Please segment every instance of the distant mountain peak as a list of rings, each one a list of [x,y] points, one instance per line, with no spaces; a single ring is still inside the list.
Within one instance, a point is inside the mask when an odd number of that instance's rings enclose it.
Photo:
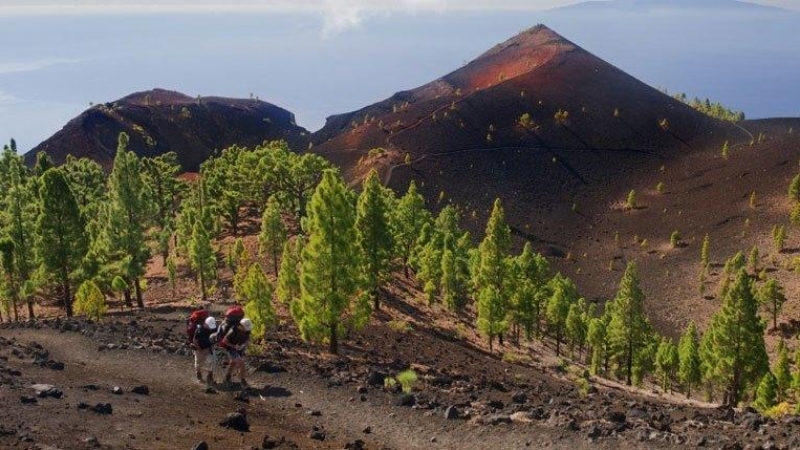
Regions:
[[[594,11],[603,10],[647,12],[678,10],[688,10],[745,11],[785,11],[784,9],[772,6],[764,5],[741,0],[591,0],[580,3],[555,9],[552,11],[576,11],[589,10]]]

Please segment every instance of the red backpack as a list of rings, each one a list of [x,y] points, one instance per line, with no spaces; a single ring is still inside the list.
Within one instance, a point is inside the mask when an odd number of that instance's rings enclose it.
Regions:
[[[194,336],[196,332],[198,326],[202,326],[203,322],[209,317],[209,312],[205,309],[198,309],[194,310],[187,321],[187,330],[186,330],[188,342],[190,345],[194,340]]]

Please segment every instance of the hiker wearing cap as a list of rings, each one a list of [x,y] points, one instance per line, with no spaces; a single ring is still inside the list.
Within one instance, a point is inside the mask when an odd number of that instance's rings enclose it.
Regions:
[[[225,378],[225,385],[231,386],[231,378],[234,374],[238,374],[242,387],[247,387],[246,374],[246,368],[244,358],[245,352],[250,340],[250,336],[252,329],[252,320],[243,317],[237,325],[229,329],[221,339],[220,344],[227,352],[229,359],[229,364]]]
[[[195,369],[198,382],[203,382],[203,372],[207,373],[205,380],[208,385],[214,385],[213,373],[216,365],[216,359],[213,350],[213,343],[211,337],[217,329],[217,323],[214,317],[207,317],[203,323],[198,325],[194,333],[193,342],[195,358]]]

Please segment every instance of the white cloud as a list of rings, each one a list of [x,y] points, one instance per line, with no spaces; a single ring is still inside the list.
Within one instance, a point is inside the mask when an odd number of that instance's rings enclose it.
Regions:
[[[45,59],[30,61],[20,61],[0,62],[0,75],[23,72],[28,72],[42,70],[54,66],[81,62],[83,60],[77,59],[53,58],[51,59]]]
[[[399,12],[446,11],[448,0],[397,0],[393,1],[377,0],[323,0],[324,22],[322,33],[326,37],[360,25],[366,17],[372,14],[382,13]]]
[[[7,106],[13,105],[19,103],[20,100],[16,97],[11,94],[8,93],[3,91],[0,91],[0,108]]]

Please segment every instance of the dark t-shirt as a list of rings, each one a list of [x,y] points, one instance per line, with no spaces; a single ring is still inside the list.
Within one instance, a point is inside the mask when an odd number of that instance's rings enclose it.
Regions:
[[[203,325],[199,325],[195,333],[194,342],[199,348],[204,350],[212,347],[213,345],[210,338],[213,332]]]

